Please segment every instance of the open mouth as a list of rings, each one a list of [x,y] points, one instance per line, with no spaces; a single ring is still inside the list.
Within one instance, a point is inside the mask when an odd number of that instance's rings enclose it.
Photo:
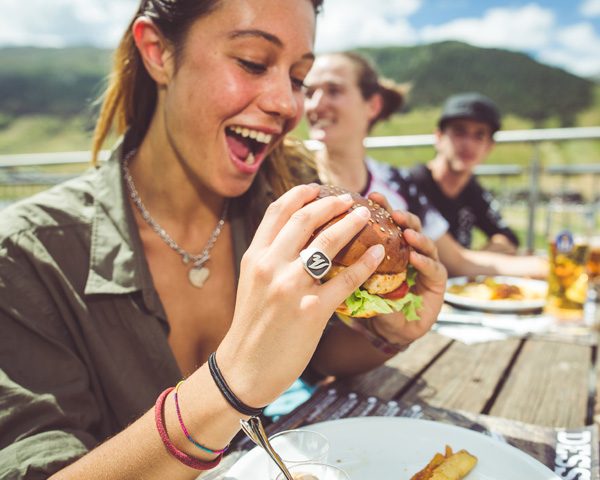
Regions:
[[[237,126],[233,126],[226,129],[227,142],[234,155],[241,161],[247,165],[251,166],[264,158],[267,148],[273,137],[273,135],[245,127]]]
[[[312,113],[307,114],[308,121],[310,125],[310,127],[315,128],[326,128],[333,124],[334,120],[329,116],[322,116],[314,112],[310,112]]]

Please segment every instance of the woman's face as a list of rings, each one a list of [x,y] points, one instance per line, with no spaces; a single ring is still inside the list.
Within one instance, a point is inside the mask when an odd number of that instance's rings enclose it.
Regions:
[[[351,61],[345,57],[337,55],[327,55],[318,57],[305,81],[306,88],[304,105],[309,126],[309,132],[312,139],[322,141],[329,147],[342,146],[349,143],[355,143],[357,139],[362,140],[367,134],[370,121],[376,113],[373,107],[373,101],[364,99],[358,85],[358,80],[356,71]]]
[[[158,114],[162,114],[168,143],[188,171],[204,186],[215,193],[228,197],[242,195],[249,187],[266,156],[298,122],[303,112],[302,83],[313,62],[313,45],[315,26],[315,13],[310,0],[224,0],[219,8],[207,16],[197,20],[190,29],[180,56],[177,70],[161,90]]]

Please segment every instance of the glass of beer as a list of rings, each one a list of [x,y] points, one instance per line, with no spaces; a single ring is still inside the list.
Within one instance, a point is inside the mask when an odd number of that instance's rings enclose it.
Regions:
[[[590,238],[589,245],[589,250],[587,264],[588,285],[589,295],[596,303],[600,303],[600,235],[595,235]]]
[[[551,203],[548,208],[547,229],[550,268],[548,282],[547,312],[564,321],[583,321],[583,311],[588,292],[588,283],[587,264],[589,249],[589,241],[593,220],[593,210],[590,206],[578,204],[556,203]]]

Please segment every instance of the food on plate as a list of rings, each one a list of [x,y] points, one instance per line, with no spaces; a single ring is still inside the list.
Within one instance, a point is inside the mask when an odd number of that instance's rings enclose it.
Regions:
[[[323,185],[319,194],[319,198],[346,193],[350,193],[354,201],[351,209],[321,227],[323,229],[337,222],[353,209],[362,205],[368,207],[371,212],[371,220],[332,260],[333,265],[323,280],[332,278],[345,268],[359,259],[369,247],[378,244],[383,244],[386,253],[384,259],[370,278],[338,307],[337,312],[351,317],[368,318],[376,315],[397,312],[403,312],[407,320],[419,320],[417,310],[422,306],[422,298],[410,291],[415,282],[416,272],[408,263],[410,248],[403,236],[401,227],[395,223],[388,212],[378,204],[359,195],[339,187]]]
[[[427,465],[421,470],[411,477],[411,480],[460,480],[466,477],[475,466],[478,458],[472,455],[464,449],[454,453],[451,447],[446,445],[444,454],[436,453]]]
[[[453,284],[448,287],[449,293],[479,300],[531,300],[544,298],[545,292],[530,289],[525,286],[519,286],[514,284],[498,281],[492,277],[486,277],[483,279],[473,279],[463,284]]]

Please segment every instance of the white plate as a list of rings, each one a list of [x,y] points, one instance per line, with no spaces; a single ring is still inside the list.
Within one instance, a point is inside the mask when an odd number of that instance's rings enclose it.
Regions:
[[[304,427],[319,432],[328,437],[330,444],[329,462],[346,470],[352,480],[407,480],[426,465],[436,452],[443,453],[446,443],[456,451],[464,448],[479,459],[477,464],[466,480],[558,480],[558,476],[534,458],[511,446],[480,433],[448,424],[402,417],[365,417],[336,420]],[[225,480],[268,480],[268,459],[263,451],[256,447],[241,458],[225,475]]]
[[[492,278],[497,282],[515,285],[528,291],[537,293],[541,298],[517,300],[489,300],[472,298],[452,293],[446,291],[444,298],[446,302],[460,307],[479,310],[498,312],[513,312],[537,310],[542,309],[545,305],[548,286],[546,281],[506,276],[493,276]],[[466,277],[456,277],[448,280],[447,285],[447,289],[453,285],[463,285],[474,279]],[[487,276],[477,276],[474,280],[482,282]]]

